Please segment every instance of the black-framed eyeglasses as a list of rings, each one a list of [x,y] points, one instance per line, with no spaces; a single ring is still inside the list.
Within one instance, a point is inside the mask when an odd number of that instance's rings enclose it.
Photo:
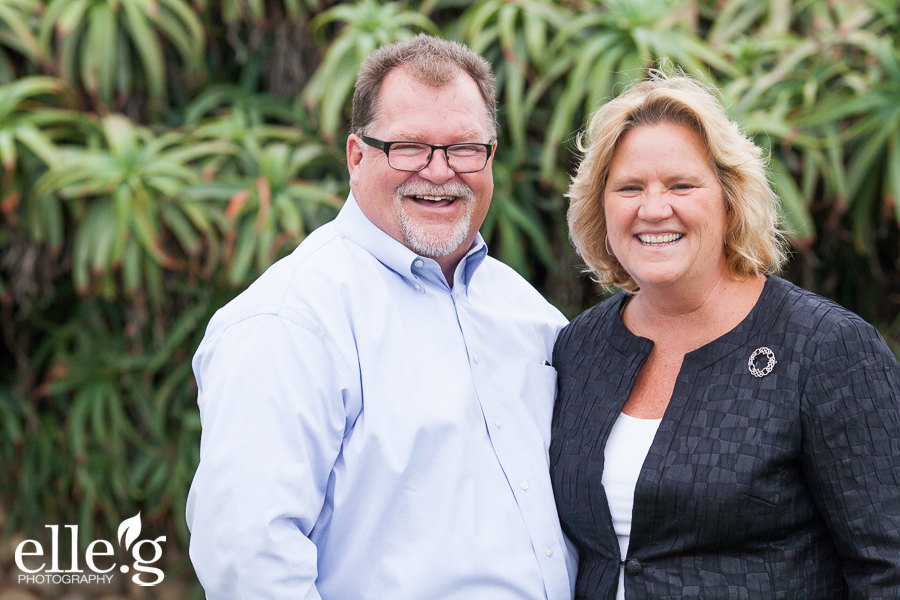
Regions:
[[[479,143],[459,143],[441,146],[418,142],[402,141],[384,141],[364,135],[360,135],[363,142],[372,147],[382,150],[386,154],[389,166],[397,170],[412,172],[422,171],[430,162],[436,150],[444,151],[449,168],[458,173],[471,173],[483,170],[487,164],[493,149],[493,144]]]

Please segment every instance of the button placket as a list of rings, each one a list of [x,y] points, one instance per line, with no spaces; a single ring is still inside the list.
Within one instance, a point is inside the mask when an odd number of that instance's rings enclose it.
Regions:
[[[542,567],[545,576],[561,581],[566,573],[559,571],[565,563],[565,552],[559,553],[559,544],[549,523],[545,523],[548,506],[552,506],[552,496],[539,485],[533,488],[531,484],[541,481],[540,474],[536,474],[531,463],[523,460],[515,435],[506,435],[518,433],[520,424],[515,415],[510,415],[496,396],[494,386],[493,357],[482,356],[475,348],[483,342],[470,327],[468,297],[462,284],[458,280],[450,291],[463,337],[469,354],[469,365],[484,418],[487,433],[495,450],[519,508],[527,522],[537,525],[529,532],[535,551],[535,559],[543,556]]]

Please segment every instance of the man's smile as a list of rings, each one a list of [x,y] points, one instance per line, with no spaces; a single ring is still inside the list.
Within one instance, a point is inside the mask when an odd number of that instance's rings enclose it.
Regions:
[[[418,204],[435,207],[446,207],[452,205],[458,198],[455,196],[443,195],[439,196],[427,195],[412,195],[414,196],[406,196]]]

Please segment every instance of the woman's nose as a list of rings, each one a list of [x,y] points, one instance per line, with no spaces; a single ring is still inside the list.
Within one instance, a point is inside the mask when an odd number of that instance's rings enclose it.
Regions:
[[[639,218],[648,221],[660,221],[672,216],[673,212],[672,206],[666,190],[648,190],[642,199],[638,212]]]

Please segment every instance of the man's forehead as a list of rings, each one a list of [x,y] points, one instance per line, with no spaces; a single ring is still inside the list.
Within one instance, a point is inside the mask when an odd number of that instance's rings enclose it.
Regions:
[[[486,104],[474,79],[462,70],[456,68],[456,77],[437,85],[414,76],[399,66],[384,79],[379,96],[373,125],[387,128],[392,140],[418,141],[431,143],[429,128],[440,121],[448,122],[458,111],[459,121],[453,133],[454,140],[483,142],[486,135],[490,136],[490,118]],[[406,117],[422,108],[425,112],[440,111],[424,122],[407,121]],[[457,105],[431,106],[426,98],[432,97],[436,104],[448,98],[451,92]],[[466,88],[466,83],[470,83],[472,87],[460,97],[460,87]],[[471,118],[471,109],[477,103],[477,119]],[[406,96],[406,87],[418,88]],[[425,104],[418,104],[421,99]]]

